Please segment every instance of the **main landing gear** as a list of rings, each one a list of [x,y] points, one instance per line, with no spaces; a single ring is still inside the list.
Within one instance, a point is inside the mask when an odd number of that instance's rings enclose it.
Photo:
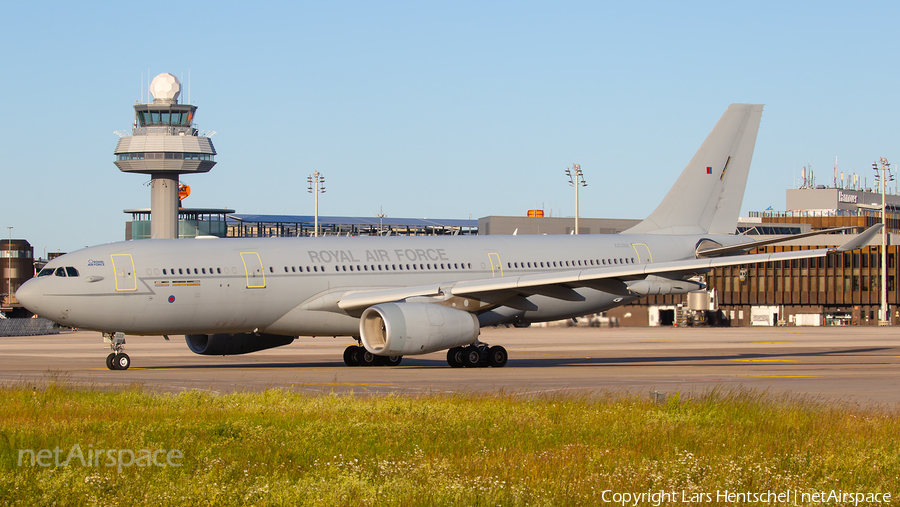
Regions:
[[[104,342],[114,351],[108,355],[106,359],[106,365],[109,370],[127,370],[131,363],[128,355],[123,352],[123,347],[125,343],[124,333],[119,332],[115,333],[103,333]]]
[[[465,367],[502,367],[506,365],[508,358],[507,350],[501,346],[496,346],[490,347],[487,343],[477,342],[465,347],[454,347],[448,350],[447,357],[447,361],[450,366],[454,368]]]
[[[401,362],[403,356],[382,356],[374,355],[363,347],[355,346],[348,346],[345,350],[343,356],[344,361],[347,366],[398,366]]]

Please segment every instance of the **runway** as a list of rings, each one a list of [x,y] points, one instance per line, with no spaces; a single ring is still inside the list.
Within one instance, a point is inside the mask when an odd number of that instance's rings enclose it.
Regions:
[[[42,384],[55,377],[75,385],[102,388],[139,384],[148,389],[173,392],[195,389],[224,393],[236,391],[282,388],[318,393],[383,395],[447,392],[505,392],[520,396],[559,393],[588,395],[606,390],[639,393],[697,393],[716,388],[747,388],[878,405],[900,403],[900,334],[896,329],[871,327],[837,328],[723,328],[719,329],[661,328],[533,328],[521,329],[483,329],[480,340],[507,348],[510,358],[505,368],[449,368],[445,352],[405,357],[399,367],[346,367],[342,360],[343,349],[353,341],[347,338],[302,337],[289,346],[240,356],[199,356],[190,352],[180,335],[167,342],[161,337],[127,337],[126,351],[133,361],[128,371],[110,371],[103,364],[108,351],[99,333],[80,331],[48,336],[0,338],[0,383]]]

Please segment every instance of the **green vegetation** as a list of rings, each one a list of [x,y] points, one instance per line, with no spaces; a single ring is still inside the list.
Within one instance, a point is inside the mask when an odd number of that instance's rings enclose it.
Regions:
[[[900,413],[747,392],[713,392],[690,399],[672,396],[660,404],[646,397],[611,394],[599,397],[529,397],[512,394],[482,394],[372,397],[297,394],[278,390],[220,395],[192,392],[176,395],[155,393],[136,388],[118,392],[83,390],[52,383],[46,388],[17,387],[0,388],[0,505],[436,505],[601,505],[604,490],[622,493],[674,491],[679,497],[727,490],[743,492],[828,491],[891,493],[896,502],[900,478]],[[136,466],[106,466],[106,453],[92,467],[88,452],[107,450],[177,450],[172,466]],[[28,459],[19,467],[20,449],[58,449],[61,462],[77,447],[88,464],[73,458],[67,466],[32,466]],[[156,461],[165,465],[165,452]]]

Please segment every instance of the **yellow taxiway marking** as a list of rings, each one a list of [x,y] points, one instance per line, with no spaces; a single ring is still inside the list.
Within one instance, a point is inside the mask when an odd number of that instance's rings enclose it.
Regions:
[[[375,383],[353,382],[328,382],[312,383],[294,382],[289,385],[305,385],[328,386],[386,386],[397,385],[392,383]]]
[[[749,362],[778,362],[795,363],[799,361],[795,360],[775,359],[732,359],[732,361]]]
[[[749,342],[752,344],[794,344],[791,342]]]
[[[820,376],[796,375],[740,375],[744,377],[769,378],[823,378]]]

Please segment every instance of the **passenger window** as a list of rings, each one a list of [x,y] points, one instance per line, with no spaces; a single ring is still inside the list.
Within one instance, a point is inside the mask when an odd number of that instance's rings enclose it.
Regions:
[[[270,266],[269,271],[270,269],[270,273],[274,273],[274,270],[272,266]]]
[[[215,268],[217,269],[217,273],[220,274],[221,274],[221,268]]]
[[[80,275],[79,274],[76,268],[72,267],[66,267],[66,272],[68,277],[77,277]]]
[[[206,274],[206,270],[205,268],[201,268],[201,273],[205,275]]]

